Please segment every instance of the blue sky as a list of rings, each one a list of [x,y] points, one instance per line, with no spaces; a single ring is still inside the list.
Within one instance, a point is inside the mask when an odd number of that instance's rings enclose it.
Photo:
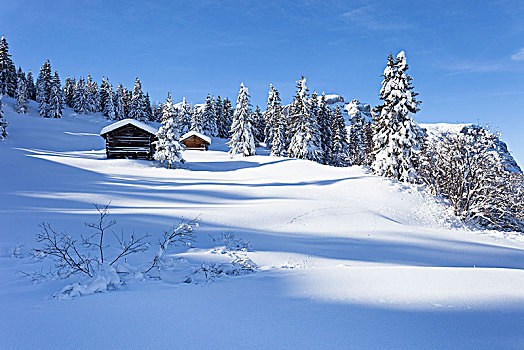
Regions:
[[[47,57],[62,77],[92,74],[99,81],[105,74],[115,86],[120,81],[130,89],[136,76],[141,78],[144,90],[149,91],[153,101],[164,99],[168,90],[179,100],[185,95],[192,104],[202,102],[208,93],[236,98],[240,82],[244,82],[250,89],[254,104],[265,105],[269,83],[273,83],[280,91],[284,102],[288,102],[294,93],[295,81],[305,74],[311,91],[342,94],[348,101],[355,98],[373,105],[377,103],[382,72],[389,52],[406,51],[415,88],[423,102],[416,119],[421,122],[473,122],[488,125],[500,132],[520,164],[524,166],[524,1],[518,1],[259,1],[24,1],[0,0],[0,34],[6,35],[16,64],[35,72]]]

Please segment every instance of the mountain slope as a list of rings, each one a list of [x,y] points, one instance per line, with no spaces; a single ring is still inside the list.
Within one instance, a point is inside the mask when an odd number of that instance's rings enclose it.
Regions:
[[[524,293],[522,289],[524,241],[520,235],[469,231],[451,218],[446,207],[417,189],[374,176],[359,167],[335,168],[307,161],[263,156],[230,159],[223,140],[214,139],[210,152],[188,151],[184,156],[188,161],[183,169],[167,170],[152,162],[105,159],[103,140],[97,134],[109,122],[98,115],[78,116],[66,109],[63,120],[50,120],[33,116],[36,105],[31,105],[31,115],[18,115],[12,112],[12,99],[5,99],[10,138],[0,144],[1,173],[0,190],[0,282],[5,287],[0,290],[0,333],[9,348],[90,348],[97,347],[166,348],[407,348],[518,348],[524,346]],[[222,278],[208,285],[181,284],[167,276],[161,281],[133,281],[117,291],[61,301],[50,297],[69,282],[56,280],[34,285],[16,275],[17,271],[35,268],[31,260],[9,258],[9,250],[20,243],[32,248],[39,223],[45,221],[72,234],[85,233],[84,222],[96,218],[92,203],[111,203],[111,212],[123,230],[150,233],[153,244],[162,231],[181,218],[201,217],[195,247],[172,250],[172,258],[183,256],[193,262],[210,262],[225,259],[216,249],[220,244],[208,238],[231,232],[253,246],[247,254],[259,267],[258,271],[247,276]],[[147,261],[150,255],[140,255],[135,264]]]

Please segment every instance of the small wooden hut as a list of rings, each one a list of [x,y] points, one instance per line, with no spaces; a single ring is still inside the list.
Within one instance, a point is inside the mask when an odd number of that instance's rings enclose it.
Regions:
[[[157,141],[156,133],[156,129],[146,124],[133,119],[124,119],[103,128],[99,135],[106,140],[106,150],[107,158],[126,158],[152,160],[155,152],[155,141]]]
[[[190,131],[182,136],[180,139],[180,143],[184,145],[186,150],[208,150],[209,145],[211,144],[211,140],[209,137],[195,131]]]

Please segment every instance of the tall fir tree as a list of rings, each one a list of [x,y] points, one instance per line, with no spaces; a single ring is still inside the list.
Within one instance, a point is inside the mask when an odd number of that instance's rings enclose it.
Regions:
[[[73,107],[75,112],[81,114],[85,114],[89,112],[88,98],[87,93],[85,81],[83,77],[81,77],[76,81],[73,102]]]
[[[402,50],[395,59],[389,54],[387,65],[384,71],[380,99],[384,102],[376,108],[377,113],[373,126],[374,160],[370,167],[376,174],[408,182],[416,182],[418,177],[416,169],[420,150],[424,137],[422,130],[415,123],[411,115],[419,110],[418,106],[421,102],[416,99],[417,94],[413,90],[411,83],[412,78],[406,73],[408,68],[405,55]]]
[[[276,113],[273,117],[272,125],[273,127],[271,133],[271,144],[269,145],[271,148],[271,156],[285,156],[287,148],[286,134],[285,125],[284,115],[280,112],[277,116]]]
[[[180,134],[182,135],[190,131],[191,130],[192,116],[192,107],[187,101],[185,97],[184,96],[182,102],[177,105],[178,111],[178,124],[180,128]]]
[[[182,148],[179,142],[180,135],[176,120],[177,118],[177,112],[174,107],[170,93],[169,92],[165,104],[163,104],[163,108],[161,122],[162,124],[157,133],[158,140],[156,144],[156,151],[154,157],[158,161],[167,163],[169,168],[172,168],[175,163],[185,163],[182,154]]]
[[[64,98],[60,80],[57,70],[56,69],[54,75],[52,79],[50,93],[49,92],[48,113],[48,117],[53,118],[61,118],[62,116],[63,102]]]
[[[289,113],[290,127],[289,133],[290,139],[287,155],[291,157],[316,161],[321,161],[322,157],[319,136],[318,125],[315,119],[311,114],[311,109],[308,91],[306,84],[306,80],[303,76],[297,83],[297,92],[291,105]]]
[[[146,93],[143,102],[143,120],[152,121],[154,121],[154,117],[151,103],[149,95],[149,93]]]
[[[0,94],[5,94],[14,98],[17,84],[17,78],[16,69],[14,64],[9,53],[8,43],[3,35],[0,40]]]
[[[87,101],[88,107],[88,111],[93,113],[101,111],[100,110],[100,94],[99,90],[98,85],[91,77],[89,73],[86,83]]]
[[[74,78],[66,77],[63,89],[64,95],[64,102],[66,106],[73,108],[74,106],[73,102],[74,100],[75,88],[76,82]]]
[[[349,155],[349,147],[345,121],[343,117],[339,106],[337,105],[336,109],[333,116],[332,133],[332,138],[330,154],[330,164],[334,166],[345,166],[349,165],[348,157]]]
[[[119,84],[116,90],[114,97],[115,117],[117,120],[121,120],[126,118],[125,110],[124,105],[124,100],[125,92],[123,87],[122,84]]]
[[[34,79],[31,71],[29,71],[26,77],[26,87],[27,89],[28,99],[35,100],[36,100],[36,88],[34,83]]]
[[[227,98],[223,99],[222,107],[221,118],[218,124],[220,137],[225,138],[230,138],[230,130],[232,122],[234,111],[232,107],[231,101]]]
[[[26,85],[27,86],[26,76],[21,67],[19,67],[17,73],[17,87],[18,85],[18,79],[21,78],[24,82]]]
[[[6,139],[8,135],[7,132],[7,128],[8,124],[4,117],[3,110],[2,100],[3,96],[0,92],[0,140]]]
[[[240,89],[234,114],[230,133],[232,134],[228,145],[230,148],[229,154],[234,155],[239,153],[245,156],[251,156],[256,154],[253,123],[253,113],[251,109],[250,96],[247,87],[246,88],[242,82]]]
[[[107,77],[103,77],[100,86],[99,90],[100,110],[105,114],[106,109],[105,106],[108,101],[109,97],[109,91],[108,93],[109,85],[109,81]],[[106,117],[108,117],[107,114]]]
[[[265,138],[264,134],[264,131],[266,126],[264,117],[258,105],[257,107],[256,105],[255,110],[253,115],[254,125],[254,132],[255,142],[258,144],[263,143]]]
[[[39,113],[41,117],[49,117],[48,113],[49,107],[50,96],[52,85],[52,79],[51,66],[49,60],[46,60],[43,65],[40,69],[40,73],[37,80],[37,94],[36,98],[39,105]]]
[[[194,131],[199,132],[203,132],[202,129],[202,112],[204,107],[205,106],[197,104],[192,107],[191,121],[191,130]]]
[[[278,90],[270,83],[270,89],[268,93],[268,97],[266,110],[264,114],[265,122],[265,127],[264,132],[265,140],[264,138],[265,143],[269,146],[273,144],[273,133],[278,123],[280,122],[282,110],[280,96]]]
[[[118,119],[115,111],[114,96],[113,89],[111,84],[107,84],[109,85],[104,89],[104,93],[103,98],[105,100],[103,104],[103,113],[108,119],[112,120],[116,120]]]
[[[227,130],[230,125],[226,128],[221,124],[224,122],[223,115],[223,109],[221,96],[217,96],[216,100],[214,102],[213,106],[216,120],[217,132],[217,137],[226,138],[227,132]],[[223,132],[226,131],[225,133]]]
[[[332,133],[333,117],[333,111],[328,107],[324,91],[321,96],[317,99],[318,103],[317,113],[318,113],[317,119],[319,128],[320,138],[320,144],[322,151],[322,158],[321,163],[326,164],[330,164],[331,162],[330,154],[332,146],[333,132]]]
[[[218,133],[216,117],[214,109],[214,102],[211,98],[209,93],[206,98],[206,101],[201,114],[201,132],[209,136],[214,136],[212,137],[218,136]]]
[[[366,144],[365,133],[366,121],[360,108],[361,103],[357,100],[352,100],[349,105],[348,114],[350,118],[349,152],[349,162],[353,165],[364,165],[366,158]]]
[[[16,98],[15,111],[18,113],[25,114],[27,111],[27,91],[25,79],[19,76],[18,81],[16,93]]]
[[[145,96],[144,96],[139,78],[136,78],[134,87],[129,106],[129,118],[140,120],[144,121],[146,116],[144,109],[145,101]]]

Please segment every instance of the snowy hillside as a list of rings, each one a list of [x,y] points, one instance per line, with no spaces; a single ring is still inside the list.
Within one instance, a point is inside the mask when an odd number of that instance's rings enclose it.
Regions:
[[[28,115],[14,114],[12,98],[4,98],[4,111],[9,124],[9,138],[0,143],[0,285],[0,331],[2,348],[94,348],[250,348],[285,349],[354,348],[477,349],[484,348],[513,349],[524,348],[524,257],[524,237],[514,234],[468,230],[450,216],[447,207],[418,189],[372,175],[360,167],[336,168],[308,161],[266,156],[267,152],[259,148],[257,157],[229,158],[224,140],[214,138],[209,152],[185,151],[183,168],[170,170],[148,161],[106,159],[100,130],[111,122],[97,115],[77,115],[65,108],[63,119],[36,118],[36,106],[32,101]],[[114,219],[125,232],[149,233],[154,245],[163,231],[182,219],[200,217],[194,245],[168,251],[173,259],[182,257],[191,264],[211,263],[229,259],[221,237],[231,233],[251,247],[245,253],[258,267],[254,273],[236,277],[223,276],[210,283],[183,283],[175,265],[154,281],[136,276],[114,290],[60,301],[52,295],[73,281],[86,282],[81,276],[33,284],[17,272],[37,270],[39,265],[27,257],[41,221],[74,235],[87,232],[83,223],[97,218],[92,203],[108,204]],[[128,264],[145,263],[151,256],[143,252]]]

